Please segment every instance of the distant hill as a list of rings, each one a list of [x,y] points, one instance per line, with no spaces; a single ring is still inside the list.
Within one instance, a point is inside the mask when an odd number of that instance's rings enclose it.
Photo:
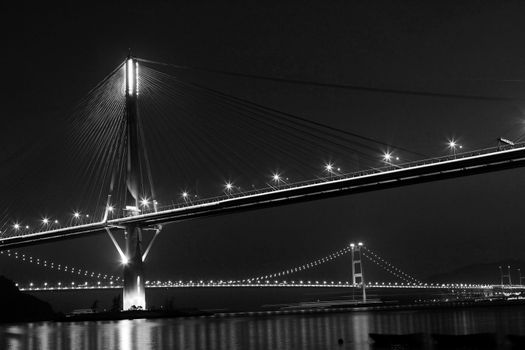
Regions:
[[[517,269],[521,268],[522,277],[525,277],[525,261],[515,260],[504,260],[506,261],[501,261],[468,265],[451,271],[431,276],[424,281],[434,283],[478,283],[497,284],[501,283],[499,266],[502,266],[504,274],[507,274],[507,266],[511,267],[510,271],[513,284],[518,284],[519,275]],[[505,284],[509,282],[505,277]]]
[[[14,283],[14,282],[0,275],[0,322],[4,323],[9,322],[37,321],[46,320],[50,320],[54,318],[55,314],[49,304],[33,296],[20,292]]]

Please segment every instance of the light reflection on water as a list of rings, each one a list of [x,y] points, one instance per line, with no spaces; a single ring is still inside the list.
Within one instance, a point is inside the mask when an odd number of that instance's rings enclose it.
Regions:
[[[497,334],[501,349],[505,348],[505,334],[525,334],[525,306],[514,306],[431,311],[350,312],[346,313],[289,315],[258,317],[192,318],[61,323],[33,323],[0,326],[0,349],[31,350],[93,349],[94,350],[117,349],[121,350],[176,349],[198,350],[203,349],[339,349],[373,349],[368,336],[369,332],[380,333],[435,333],[462,334],[488,332]],[[344,339],[344,345],[337,344],[340,338]]]

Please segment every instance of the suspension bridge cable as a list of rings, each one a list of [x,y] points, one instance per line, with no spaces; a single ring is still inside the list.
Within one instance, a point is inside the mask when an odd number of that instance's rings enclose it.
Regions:
[[[299,131],[296,126],[295,122],[291,126],[283,125],[282,120],[275,122],[271,122],[272,124],[268,124],[271,120],[267,118],[263,118],[261,114],[261,120],[258,121],[258,123],[263,123],[259,125],[267,124],[273,128],[275,128],[272,132],[267,134],[266,138],[270,137],[277,132],[284,132],[282,125],[287,127],[285,128],[289,130],[293,133],[288,134],[303,140],[300,144],[295,144],[295,150],[302,151],[305,147],[309,147],[314,144],[312,144],[312,139],[306,139],[298,135],[308,133],[311,135],[311,131]],[[261,113],[261,109],[247,109],[246,111],[247,106],[235,102],[232,111],[235,113],[242,113],[243,116],[250,118],[254,117]],[[222,102],[224,102],[224,98],[219,98],[218,103],[220,103],[221,108],[228,106]],[[318,138],[318,140],[326,142],[333,142],[325,137],[321,137],[323,138]],[[283,137],[282,140],[286,142],[290,142],[289,137]],[[248,143],[252,137],[256,137],[256,134],[250,134],[250,139],[248,139]],[[308,129],[306,130],[314,130],[319,131],[316,129],[312,129],[311,126],[306,126]],[[368,156],[369,160],[373,158],[366,153],[362,153],[363,155]],[[215,121],[216,118],[212,118],[209,122]],[[351,148],[352,151],[356,152],[356,148]],[[301,124],[297,124],[297,126],[306,127]],[[341,149],[342,144],[339,144],[339,149]],[[189,89],[185,89],[185,92],[189,91]],[[202,100],[202,96],[197,99]],[[377,156],[373,159],[377,161]],[[215,94],[214,99],[218,98]],[[350,140],[345,139],[346,143]],[[235,124],[232,123],[232,126],[235,127]],[[162,91],[168,90],[163,88]],[[247,110],[248,111],[252,112],[247,114]],[[217,108],[213,111],[216,112]],[[205,104],[208,105],[209,103]],[[314,150],[315,148],[311,149]]]
[[[383,269],[392,275],[406,282],[415,283],[421,283],[421,281],[410,275],[404,272],[392,264],[388,262],[372,251],[368,248],[363,247],[363,257],[366,257],[367,259]]]
[[[244,140],[248,143],[253,143],[253,139],[259,137],[259,133],[251,133],[248,129],[255,127],[250,123],[248,123],[241,119],[239,119],[238,123],[232,123],[226,127],[230,129],[239,127],[239,131],[243,131],[250,136]],[[264,137],[259,139],[264,143],[259,144],[259,148],[263,144],[267,145],[269,147],[274,147],[274,144],[271,142],[267,142],[269,138],[273,138],[276,133],[281,131],[280,128],[277,128],[268,133]],[[214,124],[213,128],[217,131],[217,128],[222,128],[225,132],[225,126],[215,118],[210,118],[205,125]],[[207,108],[210,112],[220,117],[220,113],[223,108],[224,110],[224,105],[220,105],[216,107],[211,107]],[[183,93],[176,93],[179,98],[177,100],[189,98],[197,104],[197,101],[202,101],[202,97],[184,97]],[[304,150],[304,147],[295,147],[300,152]],[[267,152],[267,147],[262,147],[260,151]],[[240,128],[239,123],[244,123],[245,129]],[[308,146],[305,139],[303,139],[303,145]],[[230,110],[237,114],[239,110]],[[284,138],[283,141],[289,142],[288,138]],[[202,139],[207,141],[208,137],[203,137]],[[225,109],[225,112],[230,114],[232,113]],[[207,130],[202,128],[200,129],[205,132]],[[209,134],[210,137],[213,137],[213,134]],[[204,105],[208,106],[209,102]],[[279,151],[279,147],[275,150]],[[276,126],[271,125],[272,128]],[[267,124],[264,121],[263,124]]]
[[[45,259],[38,258],[28,254],[16,251],[7,250],[5,251],[0,251],[0,255],[3,255],[24,262],[42,267],[51,270],[79,275],[90,278],[99,279],[120,281],[121,277],[108,274],[97,273],[86,269],[75,267],[69,266],[65,264],[58,263]]]
[[[118,114],[118,110],[123,108],[122,96],[118,96],[121,89],[122,76],[118,66],[112,73],[107,76],[88,93],[77,105],[72,112],[59,127],[59,131],[68,130],[64,139],[55,137],[56,129],[52,134],[42,133],[42,137],[46,140],[41,142],[36,157],[29,159],[31,162],[20,168],[28,167],[26,171],[20,171],[21,176],[16,177],[14,182],[9,183],[12,188],[18,188],[22,186],[21,190],[28,193],[37,191],[42,194],[39,198],[43,201],[46,196],[37,182],[25,180],[33,175],[38,174],[37,178],[42,177],[42,172],[47,173],[52,169],[58,170],[62,176],[77,173],[69,177],[81,186],[75,186],[75,191],[84,202],[91,203],[96,191],[105,187],[103,183],[107,177],[104,171],[105,165],[110,161],[109,152],[106,146],[112,142],[112,134],[115,134],[114,120],[111,116]],[[22,206],[25,196],[20,194],[8,202],[10,207]],[[61,162],[57,169],[49,166],[50,155],[54,155],[52,161],[56,163],[55,159],[60,158]],[[88,189],[87,196],[83,195],[82,187]],[[101,118],[97,116],[109,116],[109,118]],[[56,145],[58,140],[62,141],[60,145]],[[32,232],[32,230],[16,233]],[[32,204],[36,204],[33,199]]]
[[[310,262],[299,265],[277,272],[252,277],[241,280],[238,282],[250,282],[254,281],[265,280],[288,275],[307,270],[319,266],[323,264],[331,261],[347,254],[352,250],[349,246],[344,248],[336,251],[321,258],[316,259]]]
[[[260,110],[264,110],[281,116],[314,126],[321,129],[356,138],[369,142],[387,147],[395,148],[418,156],[426,157],[426,155],[391,144],[372,138],[364,136],[345,130],[307,119],[290,113],[284,112],[268,107],[231,95],[206,87],[194,83],[186,82],[184,83],[188,85],[201,90],[206,91],[225,98],[230,101],[236,101],[239,103],[252,106]],[[180,78],[174,77],[164,72],[156,71],[181,82]]]
[[[499,102],[510,102],[523,101],[523,98],[517,98],[498,96],[481,95],[459,94],[433,92],[404,89],[382,88],[366,86],[332,83],[296,79],[275,77],[244,73],[227,71],[173,64],[138,58],[137,60],[140,62],[170,67],[181,70],[189,70],[207,72],[236,77],[270,81],[275,82],[291,84],[331,88],[353,91],[402,95],[420,96],[425,97],[458,99],[469,100],[477,100]]]
[[[316,140],[325,142],[340,149],[346,149],[354,153],[357,153],[370,159],[375,158],[365,153],[360,151],[354,147],[349,147],[341,142],[347,143],[349,140],[337,138],[336,142],[325,136],[316,135],[314,132],[319,131],[313,128],[297,123],[293,123],[289,125],[281,120],[277,120],[272,123],[276,124],[271,126],[278,130],[285,128],[291,131],[292,134],[305,144],[311,143]],[[237,109],[243,111],[247,111],[248,113],[240,112],[247,118],[258,121],[261,123],[271,125],[271,123],[268,119],[268,114],[261,113],[261,110],[251,110],[244,105],[241,104]],[[366,148],[372,149],[374,148],[358,143],[356,145]],[[270,114],[269,117],[275,117],[275,115]],[[334,135],[329,135],[327,136],[331,137]],[[305,131],[301,128],[307,129]],[[219,103],[223,103],[221,100]],[[355,143],[355,141],[351,143]],[[301,136],[298,135],[305,135]]]

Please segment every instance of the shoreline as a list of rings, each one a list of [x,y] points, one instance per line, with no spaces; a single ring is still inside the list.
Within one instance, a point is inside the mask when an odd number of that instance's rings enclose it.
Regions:
[[[66,322],[111,321],[142,319],[187,318],[197,317],[204,318],[254,317],[263,317],[296,315],[327,314],[359,312],[382,312],[436,310],[443,310],[473,308],[486,308],[506,306],[525,306],[525,300],[521,299],[517,300],[505,300],[501,300],[463,301],[439,302],[405,303],[379,303],[356,304],[345,306],[327,306],[298,308],[288,309],[284,308],[268,310],[216,312],[209,310],[189,309],[169,310],[140,310],[118,311],[106,311],[73,315],[58,315],[57,317],[45,320],[40,319],[36,320],[30,320],[19,322],[10,322],[0,323],[1,325],[41,322],[55,322],[59,323]]]

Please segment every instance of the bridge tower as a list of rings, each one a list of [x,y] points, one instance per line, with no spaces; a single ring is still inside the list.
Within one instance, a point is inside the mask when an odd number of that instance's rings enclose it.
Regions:
[[[139,214],[140,188],[139,128],[138,113],[138,62],[129,55],[126,61],[125,68],[126,85],[125,94],[126,148],[127,153],[126,182],[127,190],[131,197],[126,208],[127,215],[132,216]],[[125,256],[123,259],[124,268],[123,309],[127,310],[134,306],[146,309],[145,284],[142,251],[142,228],[137,225],[131,224],[125,226]]]
[[[361,283],[362,293],[362,301],[366,303],[366,290],[362,260],[362,254],[363,244],[364,243],[360,242],[356,245],[353,243],[350,244],[351,251],[352,269],[352,284],[355,286]]]
[[[138,83],[138,61],[129,55],[124,64],[125,86],[125,142],[121,158],[125,165],[126,199],[125,216],[137,216],[150,205],[157,211],[157,203],[154,198],[155,197],[147,153],[140,123],[138,107]],[[121,257],[121,261],[124,266],[123,271],[124,282],[123,291],[123,309],[137,308],[146,309],[145,279],[143,265],[155,239],[162,229],[161,224],[154,227],[145,227],[138,223],[128,223],[121,226],[107,226],[106,230]],[[124,230],[125,241],[124,252],[120,247],[112,233],[112,229]],[[147,247],[143,253],[143,233],[146,229],[155,231],[155,235],[150,240]],[[145,190],[142,174],[147,174],[149,182],[149,191]],[[104,221],[107,221],[110,205],[111,193],[108,199]],[[147,198],[147,191],[151,195],[151,201]],[[112,191],[113,184],[109,190]]]
[[[499,266],[500,273],[501,279],[501,286],[503,287],[505,279],[509,280],[508,281],[508,286],[512,285],[511,274],[511,269],[510,265],[508,266],[507,267],[507,273],[505,274],[503,270],[502,266]],[[521,275],[520,277],[520,284],[521,282]]]

